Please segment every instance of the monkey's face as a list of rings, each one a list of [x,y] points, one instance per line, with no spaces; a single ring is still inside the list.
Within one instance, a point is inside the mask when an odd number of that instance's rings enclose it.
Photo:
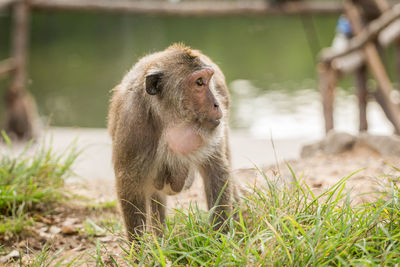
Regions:
[[[209,129],[213,129],[219,125],[222,117],[222,111],[219,103],[213,92],[213,88],[212,78],[214,71],[212,68],[207,66],[192,72],[183,80],[182,87],[183,101],[182,99],[183,108],[192,114],[197,123]]]
[[[177,120],[194,124],[201,128],[212,130],[218,126],[223,115],[220,105],[214,92],[214,85],[212,79],[215,70],[210,66],[198,66],[189,70],[181,67],[171,68],[162,72],[158,72],[146,76],[146,89],[147,93],[155,96],[164,116],[168,114]]]

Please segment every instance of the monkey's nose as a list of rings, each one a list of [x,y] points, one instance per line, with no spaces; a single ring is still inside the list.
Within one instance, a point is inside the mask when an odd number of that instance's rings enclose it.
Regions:
[[[214,104],[214,108],[218,108],[219,106],[219,104],[215,103]]]

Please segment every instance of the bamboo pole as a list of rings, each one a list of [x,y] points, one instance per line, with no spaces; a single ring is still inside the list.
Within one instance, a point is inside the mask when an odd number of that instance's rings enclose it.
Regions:
[[[392,85],[386,72],[383,64],[377,49],[373,43],[370,42],[365,45],[363,50],[365,55],[366,61],[374,76],[378,84],[379,95],[381,96],[383,105],[383,109],[388,111],[387,117],[392,123],[397,134],[400,134],[400,111],[393,103],[390,98],[390,93],[392,89]],[[362,22],[360,13],[357,7],[350,1],[345,1],[345,7],[346,13],[356,35],[361,32],[362,28]]]
[[[175,15],[190,16],[206,16],[229,15],[240,15],[245,16],[254,15],[277,14],[340,14],[343,10],[343,5],[339,2],[334,1],[312,2],[289,2],[278,5],[270,5],[267,0],[249,1],[191,1],[176,3],[169,1],[160,1],[114,0],[30,0],[31,6],[36,9],[80,10],[91,11],[118,12],[140,14]]]

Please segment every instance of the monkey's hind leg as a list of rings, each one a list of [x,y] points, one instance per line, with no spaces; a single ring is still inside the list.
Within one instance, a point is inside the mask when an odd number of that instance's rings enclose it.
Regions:
[[[232,212],[232,185],[230,179],[230,171],[228,160],[226,157],[225,153],[218,152],[205,162],[200,170],[203,178],[208,207],[210,209],[214,208],[214,212],[211,221],[215,230],[220,229],[223,224]]]
[[[166,202],[166,198],[164,194],[155,192],[151,197],[151,214],[152,228],[157,234],[161,234],[162,230],[162,226],[164,225],[165,219]]]

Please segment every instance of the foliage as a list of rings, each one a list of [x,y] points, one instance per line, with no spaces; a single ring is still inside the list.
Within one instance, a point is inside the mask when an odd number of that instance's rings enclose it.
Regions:
[[[33,211],[38,207],[61,199],[64,195],[64,191],[63,187],[65,179],[70,173],[71,166],[79,154],[73,144],[64,151],[60,153],[54,152],[51,147],[44,143],[40,145],[35,145],[31,142],[23,148],[21,152],[14,154],[14,149],[12,149],[12,143],[3,131],[3,139],[8,144],[8,149],[4,148],[0,156],[0,234],[20,232],[25,224],[29,223],[30,220],[28,214]]]

